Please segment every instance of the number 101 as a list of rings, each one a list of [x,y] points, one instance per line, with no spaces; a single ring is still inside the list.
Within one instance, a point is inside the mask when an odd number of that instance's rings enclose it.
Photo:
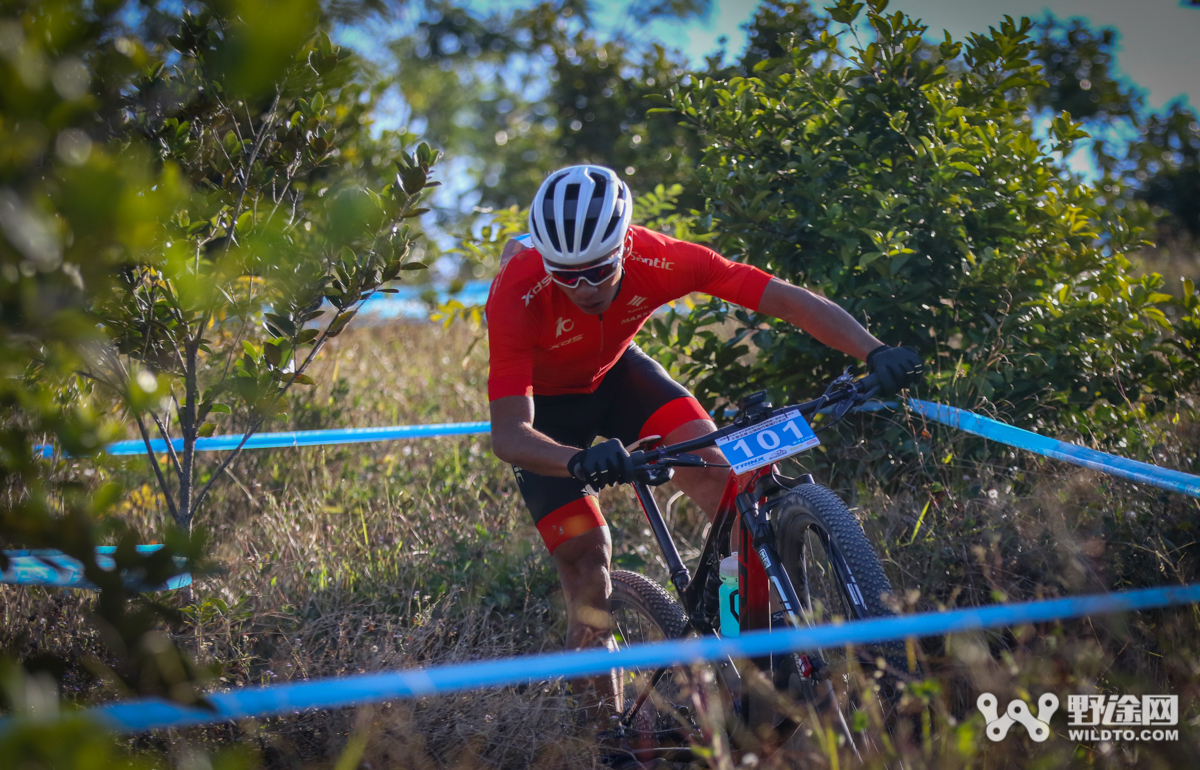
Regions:
[[[757,432],[754,436],[761,449],[765,451],[770,451],[779,447],[781,443],[781,437],[773,430],[767,429]],[[748,458],[756,455],[750,447],[745,438],[734,443],[734,449],[741,450]],[[790,431],[794,434],[796,441],[802,441],[804,436],[793,422],[789,421],[782,426],[784,430]]]

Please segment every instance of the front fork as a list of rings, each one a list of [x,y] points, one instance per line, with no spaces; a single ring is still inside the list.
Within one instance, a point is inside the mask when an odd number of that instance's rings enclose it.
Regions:
[[[747,541],[758,557],[761,572],[769,583],[774,586],[782,609],[789,624],[793,627],[799,628],[803,622],[799,612],[802,605],[790,578],[785,571],[774,544],[775,538],[771,523],[760,506],[756,495],[749,491],[738,494],[735,502],[740,516],[742,550],[744,554]],[[761,605],[763,598],[769,602],[769,595],[764,584],[760,589],[756,585],[754,565],[747,558],[741,558],[747,572],[743,574],[743,583],[747,583],[747,601]]]

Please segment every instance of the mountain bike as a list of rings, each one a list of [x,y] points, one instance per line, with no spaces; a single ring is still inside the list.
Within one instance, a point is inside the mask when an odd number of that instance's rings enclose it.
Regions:
[[[810,474],[792,478],[780,474],[777,462],[820,443],[805,419],[824,411],[828,419],[821,431],[834,424],[877,391],[874,375],[856,381],[847,373],[835,379],[819,399],[774,409],[764,391],[745,398],[733,423],[708,435],[669,446],[630,452],[638,478],[632,485],[660,548],[677,598],[643,575],[619,569],[611,573],[614,632],[618,645],[721,633],[719,563],[737,551],[737,633],[895,615],[885,602],[892,589],[876,554],[856,518],[833,492],[815,482]],[[916,669],[903,643],[893,642],[858,648],[848,658],[846,649],[806,650],[744,662],[721,661],[707,671],[686,666],[622,672],[626,702],[618,731],[624,733],[629,754],[639,760],[690,761],[694,744],[711,741],[722,729],[742,749],[768,750],[784,743],[806,716],[814,711],[832,718],[853,748],[856,741],[845,720],[846,711],[871,707],[870,698],[854,693],[850,678],[864,673],[877,686],[876,705],[895,704],[899,679]],[[694,573],[685,566],[650,489],[670,480],[674,468],[712,466],[692,451],[716,445],[733,469]]]

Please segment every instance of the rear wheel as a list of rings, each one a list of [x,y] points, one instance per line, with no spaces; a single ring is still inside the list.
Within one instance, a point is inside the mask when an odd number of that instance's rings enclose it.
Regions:
[[[624,669],[621,673],[625,711],[632,709],[641,694],[654,687],[634,715],[621,743],[632,759],[643,762],[659,759],[686,761],[691,758],[690,742],[701,734],[695,714],[698,705],[705,706],[705,694],[695,675],[688,666],[672,666],[659,673],[659,669]],[[687,616],[677,602],[658,584],[639,574],[619,570],[611,573],[612,592],[610,600],[616,642],[621,649],[636,644],[676,639],[685,636],[688,630]]]
[[[833,491],[816,484],[804,484],[791,490],[772,511],[779,556],[801,600],[804,619],[811,625],[822,625],[837,621],[895,616],[882,598],[893,591],[878,558],[857,520]],[[788,655],[776,671],[776,685],[784,686],[796,696],[818,703],[827,696],[831,685],[840,709],[852,711],[862,705],[851,682],[858,667],[873,685],[877,684],[884,717],[889,726],[894,721],[894,706],[898,699],[897,676],[909,671],[904,643],[890,642],[856,648],[855,660],[848,659],[845,647],[808,651],[803,655]],[[804,655],[813,668],[809,672]]]

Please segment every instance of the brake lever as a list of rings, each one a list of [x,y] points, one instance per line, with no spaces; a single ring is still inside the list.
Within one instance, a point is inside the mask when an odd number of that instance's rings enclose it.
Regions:
[[[661,463],[676,467],[713,467],[726,468],[731,467],[727,464],[711,463],[698,456],[693,454],[683,453],[673,457],[665,458]]]

